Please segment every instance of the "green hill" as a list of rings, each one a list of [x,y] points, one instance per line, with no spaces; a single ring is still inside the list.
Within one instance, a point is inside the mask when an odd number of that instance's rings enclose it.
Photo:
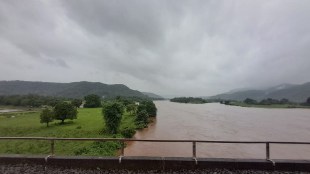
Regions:
[[[291,100],[289,101],[298,102],[305,102],[310,95],[310,82],[299,85],[285,84],[265,89],[259,90],[244,90],[225,93],[213,96],[207,98],[216,99],[233,100],[242,101],[248,98],[254,99],[259,101],[260,100],[270,98],[277,99],[281,99],[285,98]]]
[[[138,97],[147,98],[147,96],[137,90],[133,90],[122,84],[114,84],[110,85],[97,82],[88,82],[84,81],[80,82],[64,83],[40,82],[22,81],[0,81],[0,95],[19,95],[34,94],[46,96],[51,96],[71,98],[82,98],[87,95],[91,94],[95,94],[104,97],[113,97],[117,96],[134,97]]]
[[[164,98],[163,97],[153,93],[147,92],[142,92],[142,93],[152,99],[157,100],[163,100]]]

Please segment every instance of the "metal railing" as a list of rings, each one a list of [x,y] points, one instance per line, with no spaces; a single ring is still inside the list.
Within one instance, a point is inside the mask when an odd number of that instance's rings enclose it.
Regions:
[[[3,140],[41,140],[50,141],[50,155],[54,156],[55,154],[55,141],[93,141],[100,142],[113,141],[120,142],[122,145],[120,155],[121,157],[125,156],[124,151],[126,141],[127,142],[163,142],[178,143],[176,142],[183,143],[192,143],[192,156],[196,161],[196,149],[197,143],[221,144],[265,144],[266,148],[266,160],[272,161],[270,158],[270,144],[279,144],[300,145],[310,145],[310,142],[291,142],[269,141],[219,141],[197,140],[160,140],[142,139],[138,139],[116,138],[65,138],[43,137],[0,137],[0,141]]]

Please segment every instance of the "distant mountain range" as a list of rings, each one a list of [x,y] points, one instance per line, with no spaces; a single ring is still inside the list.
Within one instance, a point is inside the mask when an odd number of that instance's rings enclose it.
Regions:
[[[161,99],[159,100],[165,99],[163,97],[153,93],[147,92],[142,92],[142,93],[152,99]]]
[[[63,83],[41,82],[23,81],[0,81],[0,95],[19,95],[34,94],[46,96],[51,96],[71,98],[82,98],[87,95],[91,94],[95,94],[104,97],[126,96],[127,97],[137,97],[148,98],[148,96],[136,90],[133,90],[122,84],[114,84],[110,85],[97,82],[89,82],[83,81],[81,82]]]
[[[272,87],[265,89],[245,89],[235,90],[225,93],[213,96],[207,98],[213,99],[217,99],[232,100],[242,101],[248,98],[254,99],[260,101],[260,100],[268,98],[279,99],[285,98],[291,100],[289,101],[298,102],[305,102],[310,95],[310,82],[299,85],[288,84],[284,84]]]

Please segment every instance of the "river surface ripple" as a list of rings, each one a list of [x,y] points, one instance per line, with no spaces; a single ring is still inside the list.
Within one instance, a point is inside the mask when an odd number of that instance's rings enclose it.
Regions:
[[[134,137],[138,139],[197,140],[220,140],[243,141],[306,141],[310,142],[310,109],[277,109],[249,108],[234,106],[228,106],[216,103],[202,104],[183,104],[166,101],[156,101],[155,103],[158,109],[157,117],[155,121],[147,128],[137,132]],[[229,144],[211,144],[197,143],[197,157],[222,158],[265,158],[265,144],[249,144],[245,145]],[[140,142],[132,142],[125,148],[125,156],[154,156],[177,157],[190,157],[192,154],[192,143],[162,143]],[[310,159],[310,145],[276,145],[272,144],[270,147],[271,151],[271,158],[276,159]]]

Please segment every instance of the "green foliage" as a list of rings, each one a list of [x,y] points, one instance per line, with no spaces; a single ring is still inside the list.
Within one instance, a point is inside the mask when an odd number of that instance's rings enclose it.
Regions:
[[[135,121],[137,126],[137,127],[142,128],[146,127],[149,122],[149,116],[146,110],[142,109],[144,110],[138,110],[137,113]]]
[[[149,117],[155,117],[157,114],[157,109],[155,105],[152,101],[147,101],[149,100],[145,101],[144,101],[140,103],[137,109],[137,112],[139,112],[143,110],[145,110],[147,113]]]
[[[87,108],[92,108],[101,107],[101,100],[99,96],[94,94],[89,94],[91,95],[88,95],[84,97],[85,101],[84,107]]]
[[[0,96],[0,105],[7,105],[20,106],[39,107],[43,105],[46,105],[55,106],[56,103],[62,100],[66,100],[63,98],[58,98],[46,96],[42,96],[30,94],[28,95],[18,95],[4,96]]]
[[[106,142],[94,142],[89,145],[90,146],[80,148],[74,151],[74,154],[77,155],[93,155],[110,156],[114,156],[115,154],[115,149],[120,149],[122,146],[123,145],[119,142],[113,142],[110,141]]]
[[[118,96],[115,98],[116,101],[121,103],[126,107],[131,104],[134,104],[134,100],[130,98]]]
[[[276,100],[278,99],[266,98],[268,99],[264,99],[259,102],[259,104],[264,105],[281,104],[284,104],[280,102],[282,101]]]
[[[71,101],[71,104],[78,108],[82,105],[82,100],[80,99],[75,99]]]
[[[136,113],[137,109],[137,105],[135,104],[130,104],[126,106],[126,111],[130,113],[132,115]]]
[[[63,121],[67,119],[74,120],[72,119],[77,119],[77,110],[75,106],[74,106],[70,103],[64,102],[63,102],[56,104],[56,105],[54,109],[54,115],[56,120],[61,120],[62,125],[65,122]]]
[[[95,82],[87,82],[87,81],[67,83],[56,83],[42,82],[20,81],[0,81],[0,95],[4,95],[27,94],[33,94],[45,96],[60,96],[68,98],[78,98],[82,99],[85,96],[91,93],[100,96],[104,96],[108,98],[114,97],[118,95],[122,96],[146,98],[140,91],[133,90],[122,84],[109,85],[101,83]]]
[[[106,130],[109,132],[107,133],[116,134],[118,131],[124,110],[124,108],[122,104],[118,102],[107,102],[103,104],[102,114],[103,114],[106,126]]]
[[[306,103],[310,105],[310,97],[308,98],[307,99]]]
[[[135,128],[125,127],[125,128],[120,131],[120,133],[126,138],[130,138],[134,136],[132,135],[134,135],[136,131]]]
[[[15,118],[7,117],[3,117],[0,113],[0,137],[10,136],[13,137],[48,137],[71,138],[107,138],[116,137],[121,138],[121,134],[112,135],[101,131],[103,128],[103,121],[101,113],[103,109],[99,108],[78,108],[78,119],[72,123],[59,126],[55,123],[50,124],[48,129],[43,126],[38,120],[40,112],[22,113],[14,113]],[[57,141],[55,144],[55,151],[56,155],[69,156],[79,154],[89,156],[112,156],[117,155],[117,150],[121,147],[119,143],[113,142],[107,142],[102,146],[89,141],[81,141],[83,142],[75,141],[71,142],[67,141]],[[0,154],[28,154],[35,155],[33,154],[48,155],[50,152],[50,141],[30,141],[26,140],[14,141],[7,141],[3,140],[0,144]],[[120,127],[120,131],[127,128],[132,129],[136,129],[135,121],[133,116],[126,113],[123,116]]]
[[[186,97],[177,97],[169,100],[172,102],[185,103],[189,103],[198,104],[207,103],[207,100],[202,99],[202,98]]]
[[[48,127],[50,122],[52,122],[54,119],[54,115],[53,111],[49,110],[51,109],[45,108],[47,109],[43,109],[40,115],[40,123],[46,123],[47,128]]]
[[[257,101],[253,99],[248,98],[244,100],[244,103],[249,104],[257,104]]]

